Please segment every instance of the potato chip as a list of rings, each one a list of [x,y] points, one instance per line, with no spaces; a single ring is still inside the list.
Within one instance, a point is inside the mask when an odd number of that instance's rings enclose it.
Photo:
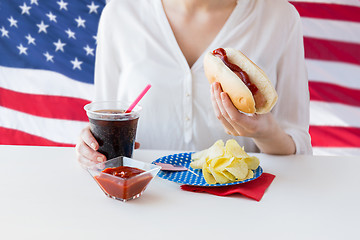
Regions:
[[[229,172],[230,171],[224,170],[220,173],[222,174],[227,178],[231,181],[229,182],[235,182],[236,181],[236,177]]]
[[[219,157],[224,156],[225,151],[224,146],[224,142],[221,140],[219,140],[216,142],[209,148],[208,153],[208,157],[209,159],[213,159]]]
[[[206,161],[206,158],[204,157],[202,158],[201,158],[191,162],[190,164],[190,168],[191,167],[194,169],[202,169],[202,167]]]
[[[219,140],[216,142],[209,148],[199,152],[193,153],[191,157],[192,162],[190,164],[191,167],[195,169],[201,169],[207,159],[212,159],[223,156],[224,154],[224,142],[221,140]]]
[[[208,156],[208,149],[206,149],[199,152],[192,153],[191,157],[191,161],[190,166],[194,169],[202,169],[202,167],[206,160]]]
[[[233,156],[237,158],[242,158],[249,157],[247,153],[244,150],[237,142],[236,140],[232,139],[231,139],[227,141],[225,146],[225,150],[227,154],[228,155]]]
[[[224,184],[230,182],[230,180],[226,177],[219,171],[217,171],[210,166],[208,166],[208,169],[212,175],[215,179],[216,183]]]
[[[259,165],[259,159],[253,156],[249,156],[241,146],[233,139],[226,141],[225,147],[223,141],[219,140],[213,144],[210,148],[192,154],[190,166],[195,169],[202,169],[203,174],[205,181],[209,184],[214,184],[218,183],[223,184],[253,178],[254,174],[253,170],[257,169]]]
[[[254,172],[253,171],[249,169],[248,172],[247,177],[246,175],[246,179],[250,179],[254,177]]]
[[[246,158],[244,158],[244,160],[248,166],[249,169],[256,170],[260,164],[260,162],[258,158],[254,156]]]
[[[208,149],[203,150],[198,152],[195,152],[191,154],[191,159],[194,161],[199,160],[207,155]]]
[[[208,184],[216,184],[216,180],[215,179],[211,173],[208,169],[208,168],[205,163],[202,168],[202,172],[205,180]]]
[[[241,180],[245,179],[248,173],[248,167],[245,161],[235,158],[234,159],[230,165],[226,167],[227,172],[228,171],[238,179]]]
[[[230,165],[233,160],[233,158],[231,158],[228,156],[224,156],[213,159],[208,159],[207,161],[210,165],[213,168],[217,170],[215,171],[222,171],[229,165]]]

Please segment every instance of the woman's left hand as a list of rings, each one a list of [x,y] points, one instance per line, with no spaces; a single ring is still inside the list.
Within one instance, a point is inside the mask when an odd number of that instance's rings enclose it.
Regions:
[[[271,113],[263,114],[255,114],[251,115],[240,112],[233,105],[227,93],[223,92],[219,83],[216,82],[211,85],[211,100],[216,117],[219,119],[227,133],[234,136],[252,137],[262,152],[272,154],[293,154],[296,150],[295,144],[290,136],[283,131],[278,124]]]
[[[226,92],[223,92],[220,83],[216,82],[211,85],[211,97],[213,108],[215,112],[216,116],[220,121],[225,129],[226,133],[236,136],[240,136],[256,138],[259,137],[264,137],[269,134],[269,133],[272,128],[272,120],[271,113],[265,114],[248,114],[242,113],[235,108]]]

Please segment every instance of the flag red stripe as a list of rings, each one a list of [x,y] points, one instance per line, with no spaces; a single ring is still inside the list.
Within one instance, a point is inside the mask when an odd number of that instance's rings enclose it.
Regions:
[[[343,127],[321,126],[311,126],[309,131],[312,139],[312,146],[317,147],[360,147],[360,128],[350,127]]]
[[[90,101],[71,97],[57,96],[43,95],[23,93],[14,91],[0,87],[0,106],[30,114],[41,117],[61,119],[72,120],[84,121],[88,121],[86,114],[83,109],[83,106],[90,102]]]
[[[328,83],[322,82],[315,82],[309,81],[310,100],[315,101],[319,101],[337,103],[344,104],[352,106],[360,107],[360,90],[356,89],[348,88]]]
[[[56,142],[37,136],[29,134],[28,133],[17,130],[0,127],[0,144],[3,145],[25,145],[46,146],[73,147],[76,145],[72,144],[60,143]]]
[[[305,17],[325,19],[336,20],[347,21],[360,22],[360,13],[359,15],[360,8],[355,6],[342,5],[338,4],[319,3],[299,2],[289,2],[293,4],[301,16],[301,17]]]
[[[312,38],[308,37],[304,37],[305,58],[311,59],[333,61],[342,62],[360,65],[360,54],[355,54],[360,52],[360,44],[350,43],[328,40]]]

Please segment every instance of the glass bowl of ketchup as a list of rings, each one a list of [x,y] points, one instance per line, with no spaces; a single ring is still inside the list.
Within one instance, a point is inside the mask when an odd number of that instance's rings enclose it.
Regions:
[[[92,166],[87,169],[90,174],[107,196],[111,198],[125,202],[126,201],[140,197],[150,182],[157,174],[162,167],[153,164],[147,163],[130,158],[121,156]]]

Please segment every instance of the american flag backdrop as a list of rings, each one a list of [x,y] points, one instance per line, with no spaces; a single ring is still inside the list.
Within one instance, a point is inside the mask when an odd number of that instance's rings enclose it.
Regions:
[[[0,0],[0,144],[60,146],[75,146],[80,130],[88,123],[83,107],[93,96],[93,77],[96,43],[96,33],[99,18],[106,0]],[[360,155],[360,0],[320,0],[306,1],[290,1],[299,12],[303,23],[305,54],[308,70],[311,103],[310,110],[310,132],[315,154],[327,154]]]
[[[105,4],[105,0],[78,0],[74,1],[64,0],[0,0],[0,124],[0,144],[42,145],[59,146],[73,146],[77,139],[80,131],[86,124],[87,120],[83,107],[92,97],[93,91],[93,79],[97,28],[100,15]]]
[[[314,148],[314,154],[333,154],[360,155],[360,0],[314,0],[312,1],[291,1],[298,11],[302,19],[304,36],[305,56],[308,70],[310,97],[310,134],[312,138],[312,144]]]

